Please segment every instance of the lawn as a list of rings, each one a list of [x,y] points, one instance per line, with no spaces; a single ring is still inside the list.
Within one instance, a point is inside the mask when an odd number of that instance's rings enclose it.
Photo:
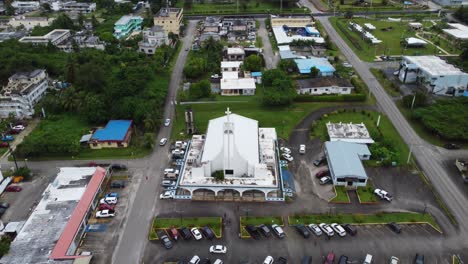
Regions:
[[[184,14],[189,15],[199,14],[217,15],[234,14],[241,13],[239,14],[257,13],[280,13],[280,8],[279,4],[274,4],[273,2],[261,1],[248,1],[245,5],[241,3],[236,2],[230,3],[193,3],[189,5],[186,4],[185,1],[177,1],[176,6],[184,8]],[[286,7],[283,7],[283,13],[305,13],[304,9],[295,6],[290,8]]]
[[[349,197],[347,193],[347,191],[345,187],[343,186],[335,186],[336,196],[331,200],[328,202],[335,203],[348,203],[350,202]]]
[[[160,229],[167,229],[171,227],[179,228],[183,226],[188,228],[197,227],[202,227],[206,226],[210,227],[219,239],[222,235],[222,219],[219,217],[185,217],[181,218],[154,218],[151,230],[150,231],[150,241],[152,236],[156,235],[155,230]]]
[[[189,107],[193,110],[195,125],[199,133],[205,133],[209,120],[215,118],[225,115],[225,112],[228,106],[233,113],[252,118],[259,121],[259,127],[275,127],[278,137],[287,139],[295,126],[306,116],[313,111],[323,107],[337,105],[337,103],[295,103],[290,106],[282,107],[264,107],[256,101],[248,101],[244,102],[225,102],[189,104],[183,105],[177,105],[176,117],[173,128],[171,138],[175,139],[188,137],[184,134],[185,130],[184,110]]]
[[[346,122],[359,123],[363,122],[366,126],[371,136],[382,133],[383,140],[391,143],[394,148],[398,153],[399,158],[397,161],[398,165],[406,164],[406,160],[409,152],[408,146],[404,142],[388,118],[381,113],[372,111],[361,111],[343,110],[334,112],[329,115],[323,117],[313,125],[312,135],[320,138],[324,141],[328,140],[328,135],[326,127],[326,123],[330,121],[333,123]],[[376,122],[380,114],[380,124],[378,129]],[[372,166],[372,161],[366,163]]]
[[[350,20],[342,18],[334,17],[329,20],[340,35],[355,52],[360,58],[366,61],[374,61],[375,56],[379,56],[384,54],[389,55],[437,55],[438,51],[435,46],[429,44],[423,48],[406,48],[400,44],[400,40],[410,37],[415,37],[415,32],[409,29],[406,21],[398,22],[394,22],[382,19],[383,20],[377,20],[361,18],[354,18]],[[377,38],[383,42],[376,45],[373,45],[362,39],[359,34],[354,31],[351,31],[348,26],[350,21],[354,22],[362,26],[366,23],[370,23],[377,28],[371,33]],[[388,28],[390,30],[383,31],[384,28]]]
[[[380,69],[372,68],[370,70],[375,77],[386,91],[390,96],[395,97],[400,96],[399,87],[386,78],[384,74]]]
[[[366,187],[358,187],[356,191],[359,198],[360,203],[378,203],[378,201],[377,197],[373,192],[374,189],[370,183],[369,181]]]
[[[284,226],[284,222],[282,217],[278,216],[267,216],[263,217],[253,216],[246,216],[244,217],[240,217],[240,225],[241,233],[242,237],[250,237],[250,236],[244,227],[250,224],[256,226],[263,224],[268,225],[277,224],[281,226]]]
[[[380,212],[375,214],[338,214],[334,215],[322,214],[290,216],[288,222],[289,220],[289,225],[301,224],[322,223],[333,223],[335,222],[341,224],[345,223],[360,224],[373,224],[393,222],[402,223],[414,223],[423,222],[427,223],[431,225],[436,229],[440,230],[440,228],[431,214],[424,214],[407,212],[403,212],[389,213]]]

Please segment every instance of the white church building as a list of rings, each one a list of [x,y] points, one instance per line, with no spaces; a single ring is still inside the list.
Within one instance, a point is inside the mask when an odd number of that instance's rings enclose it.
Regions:
[[[282,200],[280,189],[282,185],[277,146],[277,137],[275,128],[258,128],[258,121],[239,115],[231,113],[229,107],[224,116],[210,120],[208,126],[206,135],[194,135],[190,142],[179,182],[179,187],[192,197],[198,190],[209,191],[215,197],[222,192],[227,192],[241,198],[245,192],[260,194],[266,200]],[[225,179],[217,179],[216,176]]]

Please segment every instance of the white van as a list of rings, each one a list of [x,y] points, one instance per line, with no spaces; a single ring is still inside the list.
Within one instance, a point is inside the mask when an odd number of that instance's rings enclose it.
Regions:
[[[368,254],[367,254],[365,259],[363,263],[364,264],[371,264],[372,262],[372,255]]]

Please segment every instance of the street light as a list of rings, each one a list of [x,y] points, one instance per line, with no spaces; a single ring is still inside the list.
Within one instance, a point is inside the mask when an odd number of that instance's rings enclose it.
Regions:
[[[16,158],[14,153],[10,145],[9,141],[3,140],[2,141],[7,143],[8,147],[8,150],[11,154],[13,158],[15,165],[17,172],[18,170],[18,166]],[[5,139],[6,139],[4,135],[2,134]]]

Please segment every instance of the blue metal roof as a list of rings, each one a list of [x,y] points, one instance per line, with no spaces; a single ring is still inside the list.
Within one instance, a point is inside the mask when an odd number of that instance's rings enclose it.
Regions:
[[[251,76],[254,77],[261,77],[262,76],[262,72],[251,72]]]
[[[96,130],[91,139],[93,140],[104,141],[122,141],[124,140],[127,133],[131,126],[132,122],[131,120],[112,120],[107,123],[107,125],[102,129],[100,129]]]
[[[321,73],[331,73],[335,72],[335,68],[331,65],[327,59],[328,58],[311,57],[313,58],[301,59],[296,59],[294,60],[301,74],[306,74],[311,73],[311,69],[312,67],[316,67]]]
[[[371,154],[366,144],[362,144],[339,141],[334,141],[332,142],[325,142],[325,146],[327,157],[329,164],[329,168],[332,176],[337,177],[345,177],[349,176],[361,178],[367,179],[367,175],[365,171],[360,158],[359,155],[363,156],[364,155],[370,156]]]

